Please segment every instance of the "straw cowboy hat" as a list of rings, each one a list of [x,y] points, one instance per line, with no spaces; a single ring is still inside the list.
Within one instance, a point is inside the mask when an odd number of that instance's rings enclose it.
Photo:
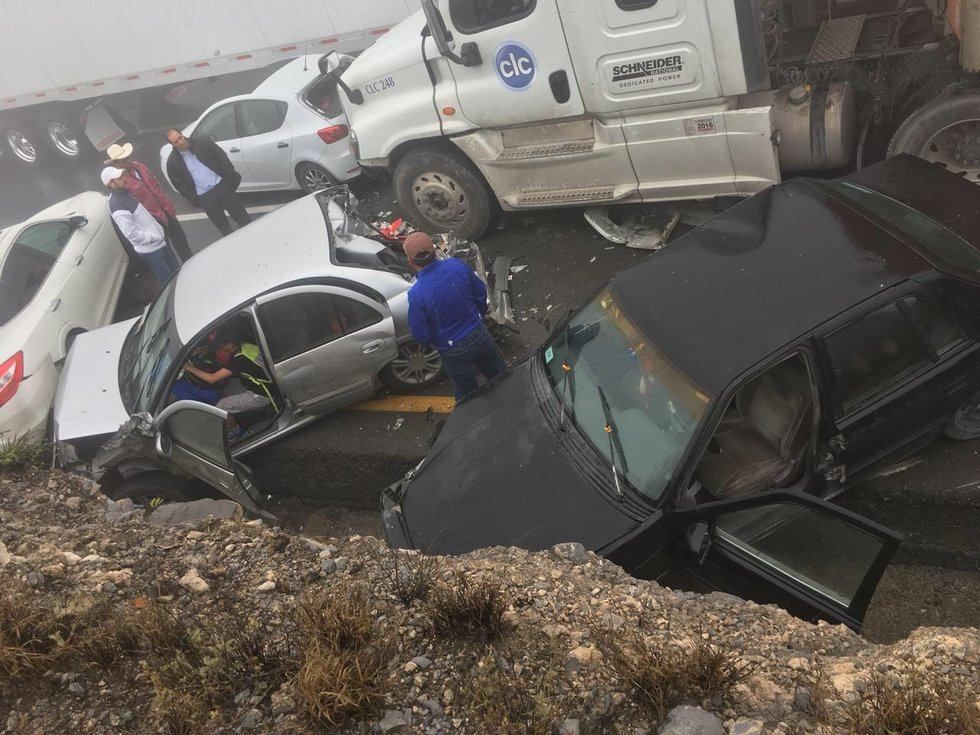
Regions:
[[[105,150],[108,157],[104,162],[105,164],[109,164],[128,158],[132,155],[134,149],[132,143],[125,143],[122,145],[116,144],[112,144]]]

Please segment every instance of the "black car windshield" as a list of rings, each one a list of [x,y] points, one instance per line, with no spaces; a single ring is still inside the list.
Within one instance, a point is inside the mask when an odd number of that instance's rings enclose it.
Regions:
[[[980,278],[980,252],[953,232],[919,211],[879,193],[849,182],[837,180],[822,180],[815,183],[856,205],[859,210],[864,210],[904,234],[907,245],[938,270],[964,276],[975,280]]]
[[[634,488],[653,501],[658,499],[677,470],[681,458],[711,400],[688,376],[675,367],[653,341],[640,332],[620,307],[611,291],[605,290],[558,331],[544,349],[543,360],[554,390],[565,405],[568,418],[608,461],[612,462]],[[606,396],[613,430],[618,434],[619,446],[614,441],[612,450],[600,393]]]
[[[154,399],[170,374],[173,365],[182,347],[173,319],[173,296],[177,279],[173,278],[148,309],[143,319],[137,323],[127,336],[121,355],[119,367],[119,378],[122,398],[129,412],[152,411]]]

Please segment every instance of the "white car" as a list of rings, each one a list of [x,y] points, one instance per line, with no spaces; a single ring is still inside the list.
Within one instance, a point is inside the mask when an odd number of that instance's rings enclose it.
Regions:
[[[26,435],[43,436],[58,383],[60,366],[74,338],[81,333],[111,323],[125,277],[128,259],[109,219],[106,196],[95,192],[86,192],[48,208],[26,221],[0,231],[0,442]]]
[[[333,78],[321,73],[318,65],[321,55],[308,55],[291,61],[272,74],[251,94],[235,96],[217,102],[182,131],[184,135],[211,136],[227,154],[242,178],[238,191],[301,190],[312,192],[340,182],[350,181],[360,174],[361,168],[352,152],[347,122]],[[167,162],[173,147],[167,143],[160,151],[161,169],[167,177]]]

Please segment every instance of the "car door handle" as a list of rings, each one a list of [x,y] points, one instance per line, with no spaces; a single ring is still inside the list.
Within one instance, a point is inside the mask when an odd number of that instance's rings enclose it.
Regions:
[[[49,310],[52,312],[56,311],[59,307],[61,303],[61,298],[54,298],[50,303]]]
[[[362,346],[361,350],[363,354],[370,354],[378,351],[384,347],[386,340],[383,339],[370,342]]]
[[[74,265],[77,266],[81,265],[84,259],[84,255],[78,255],[74,261]]]
[[[289,144],[286,142],[282,141],[278,143],[276,147],[281,149],[282,148],[287,148]]]
[[[228,152],[231,153],[236,153],[240,152],[240,148],[236,147],[231,147]]]

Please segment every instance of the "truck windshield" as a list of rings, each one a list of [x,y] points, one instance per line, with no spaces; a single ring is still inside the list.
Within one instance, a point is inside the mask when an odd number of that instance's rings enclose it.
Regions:
[[[130,413],[152,411],[154,399],[171,372],[171,368],[182,347],[173,319],[173,296],[177,279],[173,278],[154,301],[141,321],[137,323],[127,336],[122,349],[119,366],[119,381],[123,400]]]
[[[974,280],[980,278],[980,252],[954,233],[921,212],[891,198],[853,183],[837,180],[822,180],[815,183],[883,221],[905,236],[904,240],[908,246],[938,270],[961,275]]]
[[[613,459],[621,475],[637,490],[651,500],[657,501],[673,476],[682,456],[711,400],[690,378],[674,366],[655,344],[637,329],[617,303],[613,294],[606,289],[558,331],[544,348],[543,360],[554,390],[565,405],[565,411],[581,432],[612,465]],[[605,395],[619,443],[610,447],[601,395]]]

